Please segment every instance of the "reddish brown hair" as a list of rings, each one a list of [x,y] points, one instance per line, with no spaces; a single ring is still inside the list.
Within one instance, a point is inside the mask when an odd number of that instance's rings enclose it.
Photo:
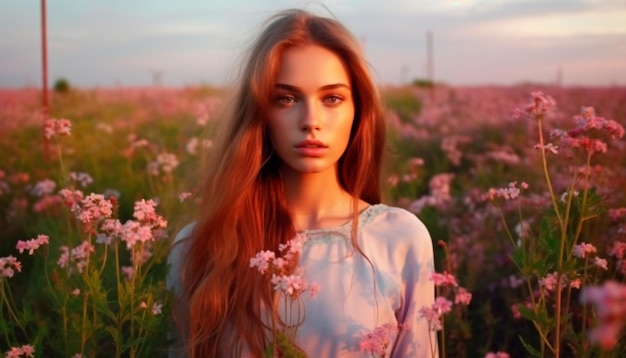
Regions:
[[[272,293],[263,289],[262,277],[249,267],[249,259],[262,250],[276,250],[278,246],[294,237],[295,229],[285,202],[283,182],[278,168],[279,160],[273,151],[266,127],[266,119],[281,54],[288,47],[312,44],[321,46],[331,51],[341,58],[349,72],[355,107],[355,118],[348,147],[338,163],[339,180],[344,189],[356,199],[361,199],[371,204],[380,202],[379,181],[385,134],[381,102],[358,43],[345,27],[333,19],[317,16],[301,10],[288,10],[273,16],[249,51],[232,107],[230,119],[213,151],[200,188],[203,196],[196,224],[189,247],[187,264],[183,274],[184,299],[189,301],[188,324],[189,339],[188,346],[192,357],[215,357],[225,354],[239,355],[244,345],[255,356],[260,356],[268,342],[267,331],[261,316],[262,306],[269,307],[273,304]],[[356,220],[358,200],[353,200]],[[357,248],[354,225],[353,242]]]

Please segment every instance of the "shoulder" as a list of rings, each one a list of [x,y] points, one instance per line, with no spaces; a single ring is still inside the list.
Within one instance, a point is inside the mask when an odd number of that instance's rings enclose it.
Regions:
[[[191,223],[182,228],[176,235],[174,239],[172,248],[168,257],[169,261],[178,260],[188,246],[191,240],[191,236],[195,227],[195,223]]]
[[[433,250],[433,244],[430,233],[424,223],[414,214],[402,208],[390,206],[383,204],[378,204],[369,208],[370,213],[363,219],[361,231],[362,235],[361,239],[363,245],[384,250],[398,253],[407,252],[421,253],[430,255]]]
[[[187,225],[176,234],[172,247],[168,255],[168,264],[170,265],[167,279],[168,287],[172,289],[176,292],[180,292],[182,287],[180,286],[183,264],[186,260],[187,252],[191,240],[191,236],[195,227],[194,223]]]
[[[190,238],[196,225],[195,222],[185,225],[176,235],[174,241],[174,245],[176,245]]]
[[[370,213],[363,220],[364,229],[370,231],[381,233],[393,234],[395,236],[400,236],[419,237],[426,238],[430,243],[430,235],[427,228],[423,222],[414,214],[405,209],[384,204],[376,204],[367,209]]]

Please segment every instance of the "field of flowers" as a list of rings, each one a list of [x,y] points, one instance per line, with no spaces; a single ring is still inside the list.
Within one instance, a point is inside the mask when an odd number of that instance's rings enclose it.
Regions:
[[[433,275],[439,297],[434,307],[424,307],[422,312],[439,332],[441,357],[625,357],[626,286],[626,147],[623,127],[626,123],[626,88],[575,88],[526,86],[504,87],[436,87],[384,88],[382,92],[388,108],[389,142],[385,173],[385,202],[409,209],[423,220],[434,238],[437,274]],[[0,350],[5,356],[126,357],[165,356],[167,344],[167,325],[172,299],[165,286],[166,258],[173,234],[188,221],[196,198],[189,180],[203,151],[210,151],[215,127],[219,126],[224,90],[205,87],[72,90],[51,95],[50,120],[42,119],[40,94],[35,90],[0,90]]]

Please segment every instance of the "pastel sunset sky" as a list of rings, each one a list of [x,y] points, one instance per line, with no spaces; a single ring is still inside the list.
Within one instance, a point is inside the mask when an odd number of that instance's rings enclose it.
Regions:
[[[329,0],[316,2],[293,0],[185,0],[169,1],[143,0],[47,0],[48,44],[50,83],[64,76],[74,85],[83,87],[140,86],[153,84],[158,73],[161,84],[175,86],[205,84],[220,85],[229,82],[235,72],[239,57],[266,18],[277,10],[292,7],[309,9],[319,14],[334,16],[346,25],[362,42],[378,83],[399,84],[427,76],[426,33],[430,31],[434,39],[434,80],[454,85],[512,85],[526,82],[555,83],[560,75],[563,85],[626,86],[626,0]],[[40,86],[41,81],[40,0],[4,0],[0,6],[0,87]]]

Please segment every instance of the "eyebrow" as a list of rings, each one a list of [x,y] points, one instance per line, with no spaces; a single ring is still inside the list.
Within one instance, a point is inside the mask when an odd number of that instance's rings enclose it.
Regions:
[[[319,88],[318,91],[322,91],[331,90],[339,88],[344,88],[350,90],[351,90],[350,86],[347,85],[342,83],[334,83],[336,84],[331,84],[325,85]],[[296,92],[302,92],[301,89],[296,86],[294,86],[287,84],[278,83],[274,85],[276,88],[283,89]]]

